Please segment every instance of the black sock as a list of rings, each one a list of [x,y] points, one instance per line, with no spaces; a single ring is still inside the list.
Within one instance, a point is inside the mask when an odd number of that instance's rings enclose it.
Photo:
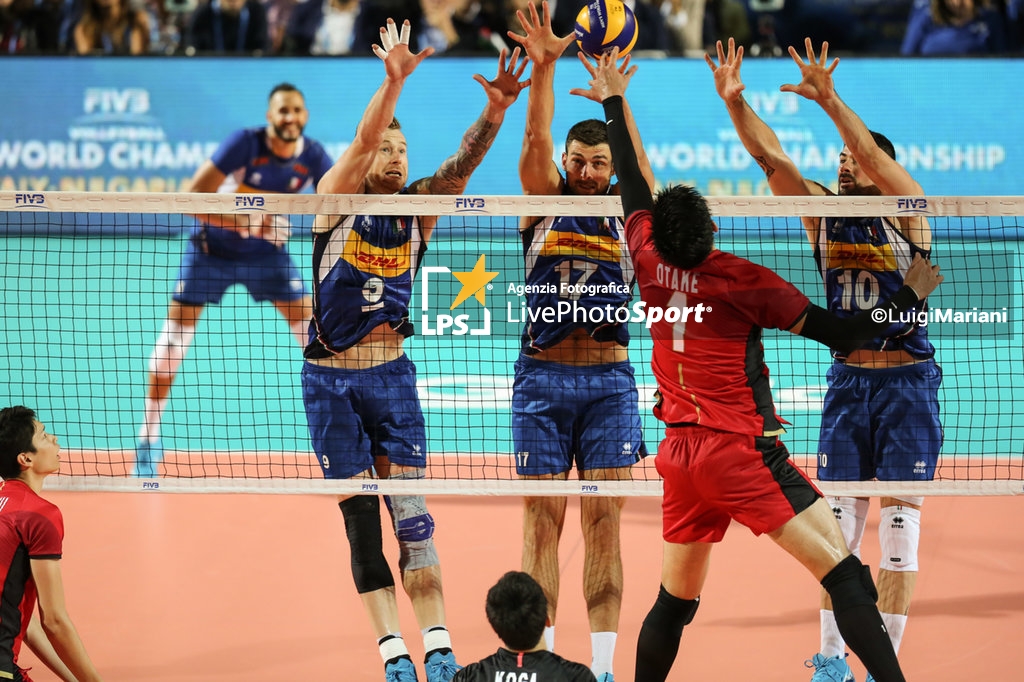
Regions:
[[[662,585],[656,601],[643,623],[638,640],[635,670],[635,679],[644,682],[663,682],[667,677],[677,654],[684,625],[691,623],[700,599],[690,600],[679,599],[668,593]]]

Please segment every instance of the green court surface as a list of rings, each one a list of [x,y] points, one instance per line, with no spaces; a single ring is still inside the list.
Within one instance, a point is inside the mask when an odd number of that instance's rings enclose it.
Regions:
[[[0,404],[25,404],[36,408],[67,448],[133,450],[142,407],[148,358],[164,317],[186,238],[9,236],[2,239],[2,328],[0,334]],[[451,310],[461,284],[450,272],[430,271],[430,297],[422,310],[422,267],[411,312],[418,334],[407,342],[407,353],[416,363],[431,453],[512,453],[509,420],[512,374],[521,332],[520,299],[509,287],[522,282],[522,244],[513,236],[454,239],[440,229],[421,265],[467,273],[483,255],[487,271],[498,273],[485,291],[484,305],[475,296]],[[235,286],[219,306],[209,306],[170,396],[161,431],[167,450],[308,452],[310,447],[299,387],[302,354],[272,306],[253,304],[245,291]],[[947,280],[930,300],[932,308],[1006,310],[1006,323],[931,325],[930,331],[944,375],[942,398],[946,458],[998,457],[1005,462],[1018,461],[1024,447],[1024,412],[1016,398],[1024,384],[1022,285],[1018,242],[937,241],[934,258],[943,265]],[[804,339],[769,329],[763,339],[779,414],[792,423],[785,439],[792,453],[814,454],[828,351]],[[764,241],[723,241],[721,246],[776,270],[822,305],[821,282],[805,241],[767,237]],[[654,383],[647,365],[650,345],[642,325],[634,324],[631,356],[636,367],[648,446],[653,450],[662,434],[650,413]],[[310,243],[307,237],[295,236],[289,246],[301,269],[308,271]],[[445,316],[464,315],[462,333],[425,334],[438,328]]]

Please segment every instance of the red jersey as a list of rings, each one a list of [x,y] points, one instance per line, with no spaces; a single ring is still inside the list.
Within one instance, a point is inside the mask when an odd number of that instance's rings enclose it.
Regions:
[[[648,327],[653,340],[652,367],[661,394],[654,415],[667,424],[699,424],[716,430],[760,436],[783,433],[782,421],[776,414],[769,384],[769,371],[765,363],[761,334],[763,328],[789,329],[808,309],[811,301],[795,287],[770,270],[729,253],[715,250],[697,267],[686,271],[666,263],[655,250],[651,233],[652,217],[650,211],[633,212],[625,227],[641,296],[646,305],[648,324],[656,307],[667,313],[671,307],[680,311],[678,321],[656,321]]]
[[[0,481],[0,591],[0,672],[13,672],[23,637],[37,600],[37,590],[31,573],[30,559],[61,559],[64,532],[61,512],[56,506],[40,497],[26,484],[18,480]]]

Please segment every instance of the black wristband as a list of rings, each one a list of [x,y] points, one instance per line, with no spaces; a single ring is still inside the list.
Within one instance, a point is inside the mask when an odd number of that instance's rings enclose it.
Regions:
[[[905,285],[890,298],[886,307],[889,311],[896,312],[906,312],[913,308],[920,300],[916,291],[910,285]]]
[[[619,95],[613,95],[603,100],[602,105],[605,112],[606,120],[610,120],[623,114],[623,98]]]

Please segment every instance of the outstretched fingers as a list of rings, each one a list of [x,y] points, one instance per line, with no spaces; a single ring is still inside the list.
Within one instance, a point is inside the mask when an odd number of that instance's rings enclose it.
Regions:
[[[724,66],[734,66],[738,69],[741,65],[744,52],[742,45],[737,48],[734,38],[728,38],[728,50],[727,54],[721,40],[716,42],[717,64],[712,56],[706,53],[704,56],[706,62],[714,73],[720,68]]]
[[[516,80],[520,79],[524,73],[529,60],[526,55],[522,55],[522,60],[519,62],[520,56],[522,51],[520,47],[515,47],[512,53],[508,66],[507,72],[512,73]],[[506,71],[504,57],[507,51],[506,49],[503,49],[501,54],[502,58],[499,72]]]
[[[397,46],[404,46],[408,51],[411,34],[411,25],[409,20],[404,20],[400,27],[392,18],[387,18],[386,26],[380,27],[380,45],[374,44],[372,48],[375,55],[384,61]],[[418,65],[422,60],[434,53],[433,47],[428,47],[414,56],[414,65]]]
[[[835,58],[830,65],[828,63],[828,55],[829,43],[823,40],[820,53],[816,58],[812,41],[810,37],[806,37],[804,42],[806,55],[806,62],[800,55],[794,46],[790,46],[788,49],[789,54],[801,69],[806,66],[815,65],[825,69],[830,73],[834,71],[839,62],[839,58]]]

